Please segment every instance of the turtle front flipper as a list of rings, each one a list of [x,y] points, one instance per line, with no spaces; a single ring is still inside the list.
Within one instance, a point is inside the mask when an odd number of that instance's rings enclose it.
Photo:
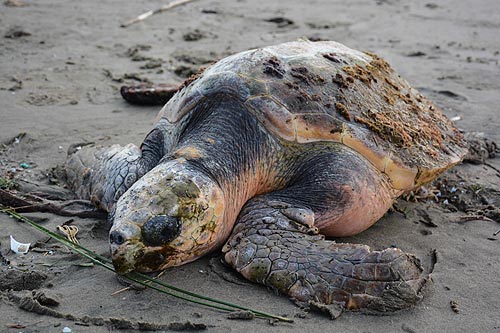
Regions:
[[[185,122],[174,125],[161,118],[153,130],[149,132],[140,147],[130,144],[125,146],[115,145],[104,148],[98,148],[90,146],[81,147],[81,149],[69,151],[67,161],[65,165],[68,185],[72,188],[79,198],[90,200],[100,208],[109,212],[120,197],[140,178],[158,164],[161,159],[172,150],[172,146],[176,144],[180,134],[185,126]]]
[[[231,237],[224,247],[225,259],[229,264],[249,280],[263,284],[291,297],[295,302],[308,304],[313,301],[325,304],[338,303],[345,309],[379,313],[391,312],[409,307],[421,299],[420,290],[428,279],[425,275],[418,259],[412,255],[395,248],[391,248],[381,251],[371,251],[368,246],[355,244],[340,244],[324,239],[313,225],[315,215],[311,210],[268,197],[261,197],[250,201],[243,210]]]
[[[73,153],[71,153],[66,163],[67,182],[79,198],[90,200],[100,208],[109,212],[120,196],[138,179],[151,169],[154,165],[149,166],[142,158],[142,152],[137,146],[130,144],[125,146],[115,145],[106,148],[84,147]]]
[[[244,208],[232,235],[224,247],[225,259],[229,264],[249,280],[263,284],[291,297],[296,302],[307,305],[312,301],[325,304],[335,303],[348,310],[359,310],[370,313],[386,313],[409,307],[421,299],[420,290],[428,279],[416,257],[395,248],[391,248],[381,251],[371,251],[368,246],[355,244],[342,244],[324,239],[313,225],[314,221],[314,213],[309,209],[292,204],[270,195],[253,199]]]

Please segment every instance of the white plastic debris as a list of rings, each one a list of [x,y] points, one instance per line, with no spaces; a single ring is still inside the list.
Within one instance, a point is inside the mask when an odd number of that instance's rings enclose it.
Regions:
[[[19,253],[24,254],[28,252],[30,245],[30,243],[21,243],[15,240],[11,234],[10,237],[11,250],[15,252],[15,253]]]
[[[64,327],[62,331],[64,333],[71,333],[72,332],[71,328],[67,327]]]

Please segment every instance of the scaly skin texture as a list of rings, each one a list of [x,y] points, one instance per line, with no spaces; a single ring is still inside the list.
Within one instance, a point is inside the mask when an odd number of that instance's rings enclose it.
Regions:
[[[161,158],[171,150],[173,145],[177,143],[178,137],[184,128],[188,117],[183,122],[173,125],[161,119],[147,135],[140,147],[130,144],[125,146],[115,145],[108,147],[95,147],[84,146],[77,149],[73,148],[68,152],[68,158],[65,166],[68,184],[80,198],[90,200],[100,208],[110,213],[116,202],[134,183],[158,164]]]
[[[141,150],[132,143],[124,147],[118,145],[114,145],[108,148],[94,149],[89,149],[85,147],[77,154],[72,154],[72,157],[66,163],[67,177],[68,184],[73,188],[78,197],[90,200],[100,208],[106,211],[110,211],[119,198],[135,181],[143,176],[151,167],[141,159]]]
[[[290,297],[297,302],[306,304],[312,301],[327,304],[336,303],[345,309],[379,313],[391,312],[407,307],[420,299],[419,292],[427,280],[419,261],[415,256],[407,254],[398,249],[392,248],[381,251],[371,251],[368,246],[356,244],[338,244],[332,241],[324,240],[324,236],[317,234],[318,230],[307,224],[307,218],[312,212],[306,208],[298,208],[285,202],[276,200],[270,195],[251,200],[244,208],[229,240],[224,247],[225,259],[228,263],[249,280],[266,285]]]

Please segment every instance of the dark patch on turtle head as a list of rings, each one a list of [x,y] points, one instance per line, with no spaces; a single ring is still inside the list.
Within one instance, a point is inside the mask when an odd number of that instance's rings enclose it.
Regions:
[[[143,240],[145,245],[152,246],[158,246],[170,242],[176,238],[180,234],[182,225],[181,221],[176,217],[164,215],[159,215],[161,216],[156,216],[150,219],[141,227],[142,235]]]

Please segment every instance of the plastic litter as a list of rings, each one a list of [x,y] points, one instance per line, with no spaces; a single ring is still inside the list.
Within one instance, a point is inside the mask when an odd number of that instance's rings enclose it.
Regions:
[[[19,253],[24,254],[28,252],[29,248],[31,243],[21,243],[15,240],[11,234],[10,236],[10,240],[11,250],[16,253]]]

